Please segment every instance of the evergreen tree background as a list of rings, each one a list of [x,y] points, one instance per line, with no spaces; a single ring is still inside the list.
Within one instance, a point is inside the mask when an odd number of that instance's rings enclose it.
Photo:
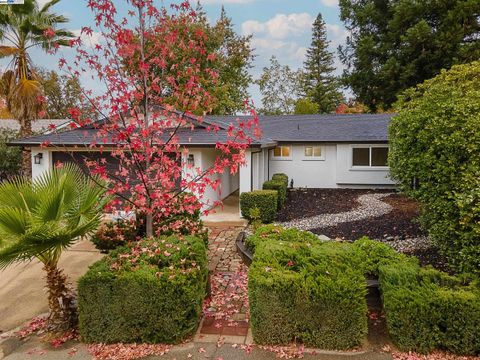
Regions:
[[[334,74],[335,69],[333,55],[328,49],[329,43],[327,36],[326,25],[320,13],[313,24],[311,46],[307,51],[306,60],[304,64],[303,87],[303,91],[305,96],[318,105],[318,113],[329,113],[334,112],[336,108],[344,99],[343,95],[340,90],[340,84],[338,79]]]
[[[347,39],[346,45],[340,47],[340,58],[347,68],[344,74],[345,84],[351,87],[357,100],[368,106],[371,111],[388,110],[396,100],[399,93],[439,74],[442,69],[448,69],[455,64],[468,63],[480,58],[480,0],[405,0],[401,1],[381,0],[340,0],[341,19],[351,34]]]

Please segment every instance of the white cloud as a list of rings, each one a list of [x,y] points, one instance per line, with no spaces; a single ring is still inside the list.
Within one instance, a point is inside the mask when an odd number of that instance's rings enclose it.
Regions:
[[[52,0],[37,0],[38,5],[40,9],[48,2]]]
[[[333,7],[338,6],[339,1],[337,0],[321,0],[322,4],[329,7]]]
[[[88,35],[84,33],[82,35],[81,30],[82,29],[74,29],[76,30],[72,30],[72,32],[75,36],[76,37],[80,36],[82,43],[85,47],[93,47],[101,42],[102,38],[102,34],[100,32],[94,31],[93,31],[91,35]]]
[[[203,4],[244,4],[253,2],[255,0],[204,0],[200,2]]]
[[[255,34],[253,35],[264,34],[275,39],[284,39],[288,37],[304,35],[310,31],[314,19],[309,13],[293,13],[288,15],[282,14],[278,14],[265,22],[261,22],[254,20],[245,21],[242,25],[242,32],[245,34]]]
[[[328,24],[327,22],[326,26],[327,32],[327,38],[330,42],[330,47],[336,50],[338,46],[339,45],[344,44],[349,33],[346,29],[336,24]]]

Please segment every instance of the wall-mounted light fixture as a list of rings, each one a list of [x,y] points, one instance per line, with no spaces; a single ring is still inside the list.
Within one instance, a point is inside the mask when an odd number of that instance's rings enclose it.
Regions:
[[[36,153],[38,154],[34,155],[34,163],[38,165],[39,164],[41,164],[41,161],[43,157],[43,153]]]
[[[195,163],[194,155],[193,154],[189,154],[187,160],[188,165],[192,165],[192,167]]]

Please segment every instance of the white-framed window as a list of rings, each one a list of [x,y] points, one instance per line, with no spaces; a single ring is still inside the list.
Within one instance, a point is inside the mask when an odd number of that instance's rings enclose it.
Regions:
[[[283,146],[278,146],[273,149],[271,158],[275,160],[288,160],[292,158],[292,150],[291,146],[285,146],[281,145]]]
[[[323,146],[315,145],[307,145],[305,146],[304,147],[304,160],[323,160],[325,159],[324,152],[324,148]]]
[[[374,146],[352,146],[352,167],[355,168],[361,167],[376,168],[388,168],[388,158],[389,146],[382,146],[376,145]]]

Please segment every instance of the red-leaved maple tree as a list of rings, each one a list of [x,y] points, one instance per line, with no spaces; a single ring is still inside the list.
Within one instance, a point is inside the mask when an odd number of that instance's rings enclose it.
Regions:
[[[147,235],[188,228],[195,233],[196,222],[189,223],[185,216],[218,205],[206,202],[204,195],[208,187],[221,192],[221,175],[225,172],[236,173],[245,162],[245,151],[253,139],[261,134],[256,114],[249,101],[245,101],[245,116],[227,125],[206,121],[203,116],[216,100],[205,89],[217,82],[218,74],[210,65],[218,55],[207,50],[205,34],[198,25],[197,16],[187,1],[158,9],[152,0],[127,0],[117,9],[118,1],[104,0],[89,0],[88,7],[95,13],[96,31],[87,26],[82,29],[81,36],[70,42],[77,52],[75,59],[71,64],[62,58],[59,66],[73,77],[89,76],[102,83],[106,90],[99,95],[90,90],[84,90],[82,101],[85,107],[70,109],[73,125],[83,137],[84,148],[100,150],[100,156],[85,158],[84,162],[90,172],[108,180],[112,201],[111,208],[139,212],[146,215]],[[206,168],[195,166],[189,158],[188,143],[201,131],[216,140],[216,159]],[[42,146],[51,146],[48,142]]]

